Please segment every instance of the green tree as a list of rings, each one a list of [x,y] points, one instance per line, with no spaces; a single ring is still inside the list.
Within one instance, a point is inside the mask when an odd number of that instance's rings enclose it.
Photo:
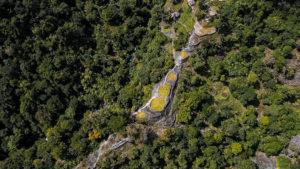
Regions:
[[[242,152],[242,145],[239,143],[233,143],[231,144],[232,152],[233,154],[237,155]]]

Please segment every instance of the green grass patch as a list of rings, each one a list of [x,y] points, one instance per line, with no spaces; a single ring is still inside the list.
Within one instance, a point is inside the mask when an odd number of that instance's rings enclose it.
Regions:
[[[162,30],[166,33],[168,33],[170,30],[170,28],[165,28]]]
[[[213,27],[203,27],[200,31],[202,35],[210,34],[214,33],[216,29]]]
[[[238,114],[239,113],[241,113],[245,111],[245,109],[241,103],[240,104],[239,100],[235,99],[232,95],[229,88],[221,83],[219,82],[217,82],[213,84],[213,86],[215,89],[214,93],[215,93],[214,99],[217,104],[218,102],[219,108],[224,109],[229,108]]]
[[[276,167],[279,169],[290,169],[292,164],[290,160],[290,159],[287,158],[283,156],[277,156],[276,159]]]
[[[192,32],[195,21],[194,17],[190,8],[184,8],[182,13],[181,14],[179,21],[180,22],[185,25],[188,32]]]
[[[151,101],[150,106],[151,108],[157,111],[162,111],[165,104],[166,103],[165,98],[155,98]]]
[[[222,101],[228,99],[230,95],[230,92],[228,87],[223,87],[219,92],[218,90],[218,94],[214,97],[216,101]]]
[[[171,85],[168,83],[163,84],[165,85],[160,86],[159,91],[158,89],[158,94],[161,96],[168,96],[170,92]]]

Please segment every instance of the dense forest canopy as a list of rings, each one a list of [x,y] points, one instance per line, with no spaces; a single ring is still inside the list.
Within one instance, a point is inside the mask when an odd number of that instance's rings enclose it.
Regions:
[[[75,1],[46,0],[38,1],[20,1],[9,0],[0,2],[1,13],[0,40],[1,53],[0,66],[1,89],[0,110],[0,131],[1,146],[0,150],[1,168],[30,168],[40,164],[53,168],[56,160],[63,159],[67,161],[67,166],[71,166],[77,163],[76,159],[80,159],[95,148],[100,140],[110,133],[119,130],[127,121],[129,112],[142,104],[149,94],[152,84],[160,80],[164,74],[173,65],[172,58],[161,46],[168,41],[159,31],[158,24],[161,19],[161,7],[164,1],[151,1],[129,0],[111,1],[107,0]],[[92,128],[101,133],[101,137],[91,142],[88,138],[88,134],[92,132]],[[90,112],[104,107],[98,115]],[[115,120],[122,123],[115,127]]]
[[[300,2],[292,0],[252,0],[229,0],[221,4],[217,3],[218,13],[210,23],[216,27],[217,33],[208,38],[202,40],[200,46],[183,67],[175,93],[171,111],[177,113],[175,127],[165,130],[162,136],[139,142],[139,129],[148,130],[145,122],[141,122],[131,133],[126,125],[132,125],[131,112],[135,111],[150,98],[152,89],[155,83],[159,82],[174,65],[172,53],[167,47],[173,44],[176,50],[180,49],[186,44],[189,34],[179,23],[187,18],[186,25],[193,25],[188,16],[191,9],[180,9],[184,18],[175,24],[178,37],[174,42],[161,32],[160,23],[163,19],[169,26],[173,22],[166,7],[169,3],[179,7],[185,0],[36,0],[1,0],[0,5],[0,163],[0,168],[72,168],[96,148],[109,134],[116,132],[133,134],[136,138],[135,147],[126,149],[127,157],[113,151],[99,161],[98,168],[224,168],[233,166],[239,169],[255,169],[255,163],[249,159],[258,151],[264,152],[269,156],[278,156],[286,153],[290,138],[300,133],[300,87],[286,82],[294,82],[300,65],[292,66],[300,60]],[[299,150],[294,150],[293,163],[284,157],[279,157],[277,161],[294,169],[300,168]],[[206,0],[198,0],[195,5],[198,19],[203,19],[209,8]]]

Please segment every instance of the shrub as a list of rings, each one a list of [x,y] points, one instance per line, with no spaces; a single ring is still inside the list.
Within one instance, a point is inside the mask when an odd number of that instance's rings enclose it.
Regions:
[[[242,147],[240,143],[233,143],[231,144],[232,152],[233,154],[238,155],[241,151],[242,153]]]

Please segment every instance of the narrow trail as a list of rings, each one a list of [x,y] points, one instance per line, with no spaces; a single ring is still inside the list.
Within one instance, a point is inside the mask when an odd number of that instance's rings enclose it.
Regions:
[[[193,30],[190,34],[186,47],[179,51],[175,51],[173,48],[173,56],[175,65],[166,75],[161,81],[154,86],[151,97],[146,104],[141,107],[138,111],[132,113],[132,116],[138,116],[139,113],[142,113],[145,118],[151,123],[149,124],[161,123],[165,126],[173,126],[175,122],[175,115],[170,113],[170,108],[173,100],[175,87],[176,87],[178,76],[180,75],[182,67],[184,63],[195,50],[198,45],[200,44],[202,35],[197,35],[197,24],[200,25],[195,16],[195,11],[192,7],[192,13],[195,18],[195,22]],[[130,138],[125,138],[119,139],[116,133],[112,133],[114,134],[109,135],[108,139],[104,141],[100,144],[99,149],[92,153],[90,155],[74,168],[75,169],[86,168],[90,169],[94,169],[99,160],[101,156],[110,151],[116,150],[127,143],[131,142]],[[159,98],[166,99],[162,110],[156,110],[151,107],[151,103],[155,98]],[[167,83],[170,84],[170,87],[168,96],[159,96],[159,88]],[[161,26],[161,32],[166,36],[172,39],[172,45],[174,39],[176,36],[172,28],[170,32],[164,32],[162,25]],[[173,77],[171,80],[168,76],[172,73]],[[210,35],[214,33],[207,34],[202,36]]]

